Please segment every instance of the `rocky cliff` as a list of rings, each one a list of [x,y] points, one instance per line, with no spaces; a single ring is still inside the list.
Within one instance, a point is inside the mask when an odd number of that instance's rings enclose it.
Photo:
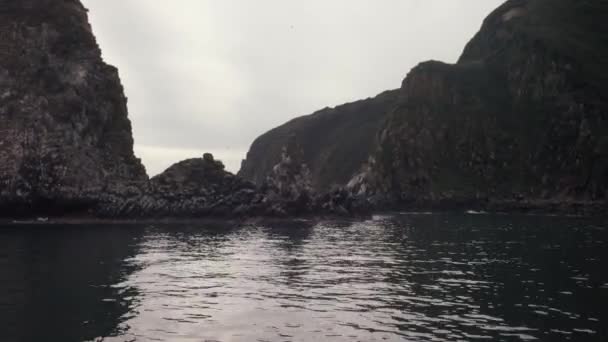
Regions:
[[[476,203],[480,205],[499,202],[529,204],[536,202],[604,201],[608,193],[608,77],[608,1],[554,0],[511,0],[492,13],[485,21],[480,31],[467,46],[458,63],[453,65],[436,62],[422,63],[411,71],[403,83],[399,102],[388,116],[385,124],[378,134],[378,145],[369,166],[370,187],[400,202],[411,203]]]
[[[324,191],[334,185],[345,185],[367,159],[372,150],[376,132],[380,129],[386,111],[394,105],[398,95],[398,91],[387,91],[373,98],[342,105],[334,108],[326,108],[310,115],[297,118],[264,134],[254,141],[238,174],[239,175],[260,185],[272,171],[273,167],[280,162],[283,148],[293,136],[303,150],[303,162],[307,164],[311,171],[311,182],[314,189]]]
[[[296,119],[261,136],[253,144],[239,174],[247,180],[224,171],[223,164],[209,155],[180,162],[149,181],[142,165],[135,156],[125,97],[116,69],[104,63],[87,20],[86,10],[78,0],[0,0],[0,216],[90,214],[111,217],[174,217],[343,214],[366,212],[370,201],[387,205],[432,206],[455,206],[518,209],[549,205],[551,210],[564,210],[563,205],[574,203],[585,210],[598,203],[604,211],[608,188],[608,20],[608,0],[510,0],[491,14],[464,51],[458,63],[452,65],[434,61],[422,63],[409,73],[400,89]],[[332,185],[347,185],[348,191],[340,188],[327,191]]]
[[[1,0],[0,5],[0,214],[5,215],[16,215],[20,212],[27,213],[51,214],[85,210],[96,204],[101,196],[122,196],[138,192],[138,187],[147,181],[145,170],[139,160],[134,157],[130,122],[127,116],[126,100],[116,69],[104,63],[88,22],[86,9],[76,0]]]
[[[550,205],[552,210],[562,210],[555,205],[575,203],[583,206],[605,201],[608,189],[608,19],[608,0],[510,0],[490,14],[475,37],[470,41],[456,65],[433,61],[421,63],[408,74],[400,89],[385,94],[383,100],[364,100],[377,124],[362,126],[360,130],[335,129],[349,126],[358,115],[342,115],[339,124],[328,120],[332,112],[322,111],[313,116],[296,119],[262,136],[253,144],[240,174],[255,180],[267,171],[267,159],[276,159],[279,153],[269,147],[287,133],[297,131],[316,184],[324,186],[333,183],[344,184],[346,176],[356,169],[360,171],[348,184],[350,191],[386,200],[385,204],[430,207],[474,206],[513,209]],[[362,166],[363,156],[349,154],[354,151],[371,151],[369,161]],[[343,168],[344,163],[348,165],[338,177],[326,170]],[[331,126],[322,130],[312,123]],[[352,137],[376,137],[369,147],[371,140]],[[340,152],[327,159],[337,146]]]
[[[354,202],[347,194],[327,194],[322,197],[312,193],[308,182],[300,181],[310,175],[301,172],[303,163],[300,156],[283,155],[283,159],[273,160],[269,166],[275,173],[262,180],[261,187],[225,171],[223,164],[210,154],[176,163],[161,174],[149,180],[141,163],[133,154],[133,141],[125,97],[116,69],[104,63],[87,18],[87,11],[78,0],[0,0],[0,217],[85,215],[109,218],[239,216],[284,215],[304,215],[322,213],[349,214]]]

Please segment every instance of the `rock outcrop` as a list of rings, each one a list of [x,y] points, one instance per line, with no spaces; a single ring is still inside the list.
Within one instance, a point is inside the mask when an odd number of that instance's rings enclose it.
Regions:
[[[400,89],[293,120],[259,137],[252,146],[238,176],[229,173],[211,154],[179,162],[149,181],[142,163],[133,155],[133,141],[125,98],[116,69],[104,63],[87,19],[86,10],[78,0],[0,0],[0,216],[86,214],[107,217],[142,217],[275,216],[366,213],[372,205],[381,206],[453,207],[458,206],[508,210],[545,209],[553,211],[605,211],[608,194],[608,23],[608,1],[604,0],[510,0],[491,14],[464,51],[458,63],[452,65],[434,61],[421,63],[408,74]]]
[[[313,210],[313,205],[314,192],[312,188],[310,171],[303,158],[303,151],[301,147],[297,142],[296,138],[293,134],[288,140],[286,145],[282,147],[281,159],[273,168],[270,174],[262,186],[262,191],[265,195],[264,201],[269,204],[269,213],[275,213],[280,215],[309,213]]]
[[[275,165],[280,162],[282,154],[282,147],[286,145],[291,136],[295,136],[298,144],[303,148],[302,161],[307,164],[311,172],[311,186],[318,191],[324,191],[333,186],[344,186],[359,169],[361,164],[366,161],[369,155],[373,150],[375,135],[380,128],[385,114],[396,102],[398,95],[398,91],[387,91],[373,98],[321,110],[313,114],[297,118],[264,134],[254,141],[243,163],[238,175],[258,184],[262,184],[270,173]]]
[[[131,196],[105,196],[92,212],[104,218],[162,218],[249,217],[257,216],[278,217],[327,215],[347,216],[365,214],[369,211],[369,205],[364,197],[355,198],[342,189],[319,195],[310,188],[309,172],[289,145],[284,148],[283,158],[275,167],[261,187],[225,171],[223,164],[210,154],[176,163],[161,174],[153,178],[141,192]]]
[[[0,0],[0,217],[85,215],[109,218],[123,218],[237,216],[261,216],[310,215],[318,213],[349,213],[348,196],[328,196],[325,204],[319,202],[312,192],[309,175],[299,162],[303,157],[287,147],[282,159],[273,163],[275,173],[260,187],[226,171],[223,164],[210,154],[177,163],[158,176],[149,180],[140,161],[134,156],[131,125],[127,115],[126,99],[116,69],[104,63],[87,18],[87,11],[78,0]]]
[[[0,5],[0,214],[5,215],[32,214],[52,214],[86,210],[94,205],[102,194],[121,196],[133,195],[147,179],[144,167],[134,155],[130,121],[127,116],[126,100],[116,69],[104,63],[88,22],[86,10],[77,0],[1,0]]]
[[[128,218],[151,217],[185,217],[192,218],[212,216],[247,215],[254,215],[255,203],[262,202],[262,196],[253,183],[244,180],[226,171],[221,161],[215,160],[211,154],[206,154],[201,158],[195,158],[182,161],[175,164],[159,175],[152,178],[145,188],[139,193],[133,196],[109,197],[96,208],[95,212],[104,217],[124,217]]]
[[[336,215],[340,216],[363,215],[370,213],[371,206],[366,196],[356,196],[342,187],[336,186],[322,190],[313,190],[311,173],[306,163],[302,147],[298,142],[297,136],[291,135],[282,149],[281,159],[273,168],[270,174],[260,188],[262,199],[254,212],[268,216]]]
[[[341,167],[344,159],[349,161],[349,170],[356,168],[360,171],[346,185],[350,193],[362,196],[381,206],[439,208],[470,207],[511,210],[532,208],[556,211],[602,206],[608,195],[608,41],[608,2],[591,0],[510,0],[489,15],[478,34],[471,40],[456,65],[432,61],[421,63],[408,74],[400,89],[384,95],[387,100],[374,108],[379,126],[367,126],[375,135],[374,148],[353,144],[353,138],[361,132],[344,129],[333,131],[332,139],[341,142],[322,148],[301,143],[316,184],[344,183],[344,178],[329,177],[323,171]],[[296,119],[260,137],[252,147],[241,173],[256,180],[251,171],[267,172],[266,158],[276,158],[277,151],[260,156],[274,140],[297,128],[303,142],[324,140],[324,133],[313,125],[305,126],[303,122],[319,121],[330,113],[319,112],[316,117]],[[323,159],[324,154],[338,145],[344,151],[372,151],[367,162],[361,163],[362,157],[344,153],[338,158]],[[343,115],[339,125],[346,128],[356,116]]]
[[[390,195],[396,202],[429,205],[437,204],[490,205],[518,203],[533,206],[539,203],[560,203],[605,201],[608,194],[608,95],[608,1],[551,0],[510,0],[486,18],[480,31],[467,46],[457,64],[451,65],[438,62],[422,63],[411,71],[402,84],[400,101],[391,112],[379,134],[377,151],[370,160],[368,180],[376,192]]]

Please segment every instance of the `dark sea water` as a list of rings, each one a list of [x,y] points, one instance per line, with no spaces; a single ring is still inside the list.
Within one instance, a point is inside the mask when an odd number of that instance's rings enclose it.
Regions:
[[[243,225],[223,223],[120,225],[6,225],[0,227],[0,342],[23,341],[481,341],[608,341],[608,223],[598,219],[552,217],[432,214],[428,215],[401,214],[357,222],[341,221],[315,222],[298,221]]]

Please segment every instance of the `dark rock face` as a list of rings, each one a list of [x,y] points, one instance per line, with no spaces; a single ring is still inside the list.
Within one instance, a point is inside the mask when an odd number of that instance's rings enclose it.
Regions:
[[[79,211],[91,207],[104,194],[127,195],[138,192],[141,184],[147,181],[145,170],[139,160],[134,157],[130,122],[127,117],[126,99],[116,69],[104,63],[88,22],[85,8],[77,0],[1,0],[0,5],[0,212],[5,215],[14,215],[21,211],[45,213]]]
[[[210,154],[176,163],[160,175],[149,180],[139,159],[134,156],[130,122],[127,116],[126,100],[116,69],[105,64],[87,20],[86,10],[78,0],[0,0],[0,216],[38,216],[93,215],[107,218],[172,217],[312,215],[321,211],[347,213],[352,206],[343,206],[349,196],[328,196],[323,204],[312,193],[309,174],[301,166],[302,155],[286,149],[283,158],[271,165],[275,172],[261,188],[226,171],[223,164]]]
[[[568,205],[594,207],[608,197],[608,104],[608,2],[587,0],[509,0],[488,16],[479,32],[466,47],[458,63],[451,65],[435,61],[423,62],[410,72],[399,90],[389,92],[377,98],[360,102],[355,112],[371,112],[378,125],[365,125],[366,138],[374,130],[375,140],[355,139],[363,130],[346,129],[358,115],[341,115],[338,122],[324,121],[331,113],[322,111],[312,116],[296,119],[260,137],[253,145],[241,170],[242,175],[256,181],[269,172],[269,167],[280,153],[272,148],[272,144],[296,130],[316,187],[321,188],[333,183],[346,184],[348,191],[356,196],[367,196],[370,201],[384,208],[391,205],[448,208],[456,206],[513,210],[530,207],[561,211]],[[359,154],[352,156],[347,151],[371,152],[369,159]],[[327,157],[337,145],[340,150],[339,156]],[[347,182],[346,177],[354,170],[359,172]],[[345,112],[347,107],[338,107],[332,113]],[[342,169],[344,160],[348,160],[348,166]],[[339,168],[341,173],[327,172]]]
[[[238,175],[259,184],[263,183],[276,164],[280,162],[282,154],[282,147],[286,145],[291,136],[295,136],[298,144],[303,148],[302,161],[307,164],[311,172],[311,185],[315,190],[322,191],[334,185],[345,185],[367,159],[372,150],[375,134],[380,128],[385,112],[393,106],[397,99],[398,91],[389,91],[372,98],[332,108],[327,108],[310,115],[297,118],[264,134],[255,140],[250,149]]]
[[[608,76],[608,1],[550,0],[511,0],[487,17],[481,30],[467,46],[459,62],[454,65],[432,62],[422,63],[411,71],[403,83],[400,99],[378,135],[378,147],[370,161],[367,173],[350,185],[360,188],[363,183],[376,192],[390,195],[395,200],[407,203],[430,203],[453,202],[462,204],[492,202],[532,202],[604,201],[608,194]]]
[[[94,212],[102,217],[113,218],[184,218],[273,216],[277,217],[321,215],[347,215],[366,214],[369,207],[365,198],[354,198],[345,190],[337,190],[321,196],[311,190],[308,170],[290,146],[285,146],[282,161],[273,168],[273,172],[260,188],[251,183],[224,170],[224,166],[220,161],[216,161],[211,154],[206,154],[201,158],[189,159],[175,164],[159,175],[153,178],[141,192],[132,196],[105,196]]]
[[[367,213],[371,205],[383,208],[393,205],[448,208],[455,205],[503,210],[541,209],[582,212],[603,210],[608,193],[608,23],[608,1],[604,0],[510,0],[489,16],[456,65],[432,61],[420,64],[410,72],[400,89],[293,120],[261,136],[253,144],[239,174],[231,174],[209,154],[175,164],[149,181],[142,165],[133,153],[133,142],[123,90],[116,69],[104,63],[87,20],[86,11],[78,0],[0,0],[0,216],[90,214],[106,217],[165,217],[331,215]]]

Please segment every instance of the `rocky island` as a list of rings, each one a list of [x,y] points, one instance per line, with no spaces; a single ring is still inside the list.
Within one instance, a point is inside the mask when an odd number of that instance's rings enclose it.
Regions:
[[[126,99],[116,68],[104,63],[87,17],[87,11],[79,0],[2,0],[0,4],[0,217],[81,215],[109,218],[294,216],[327,214],[352,215],[376,209],[411,208],[447,209],[470,208],[497,210],[542,210],[558,212],[601,213],[607,209],[608,185],[608,21],[608,5],[603,1],[579,0],[510,0],[489,15],[456,64],[423,62],[408,74],[401,87],[369,99],[324,110],[290,121],[255,140],[237,176],[226,171],[222,163],[209,154],[177,163],[158,176],[149,179],[140,160],[135,157]]]

